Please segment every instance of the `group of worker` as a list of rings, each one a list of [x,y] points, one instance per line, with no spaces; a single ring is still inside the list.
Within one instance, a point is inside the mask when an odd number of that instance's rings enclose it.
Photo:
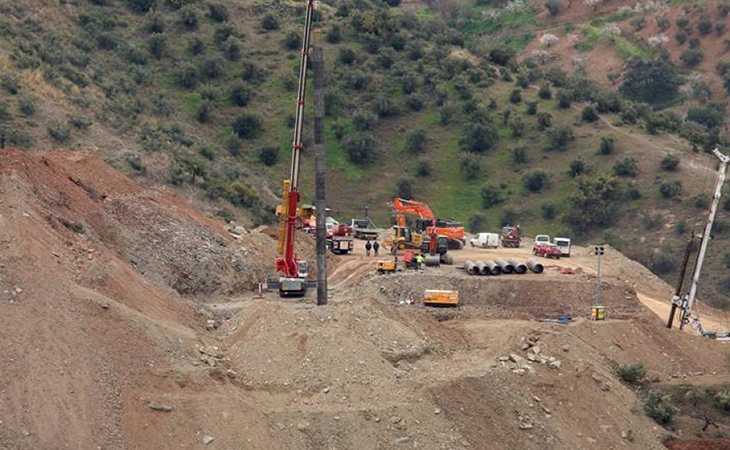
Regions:
[[[370,256],[371,249],[374,253],[374,256],[378,256],[380,245],[377,240],[374,240],[371,244],[371,240],[368,239],[365,244],[366,256]]]

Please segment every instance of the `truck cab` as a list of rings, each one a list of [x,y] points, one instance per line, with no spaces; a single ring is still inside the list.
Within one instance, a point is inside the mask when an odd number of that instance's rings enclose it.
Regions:
[[[536,245],[547,244],[551,243],[551,240],[549,235],[544,234],[540,234],[535,236],[534,243]]]
[[[554,237],[553,243],[556,247],[560,249],[561,255],[566,257],[570,256],[570,252],[571,242],[570,238],[560,237]]]

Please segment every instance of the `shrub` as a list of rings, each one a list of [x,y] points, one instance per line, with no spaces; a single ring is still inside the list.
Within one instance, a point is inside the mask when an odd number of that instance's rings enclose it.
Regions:
[[[511,208],[503,208],[500,217],[500,226],[506,226],[518,223],[519,217],[519,213]]]
[[[558,105],[561,109],[565,109],[570,108],[572,101],[572,97],[570,93],[564,90],[559,90],[556,95],[556,99],[558,103]]]
[[[247,183],[239,180],[231,183],[228,189],[228,199],[232,204],[249,208],[254,206],[260,201],[257,192]]]
[[[260,118],[255,115],[249,113],[238,116],[232,123],[232,127],[235,134],[242,139],[251,139],[257,137],[260,133],[262,129],[262,124]]]
[[[424,104],[423,99],[420,97],[416,95],[409,95],[406,99],[405,101],[406,105],[410,110],[415,111],[419,111],[423,108]]]
[[[396,181],[395,192],[396,196],[400,198],[407,199],[413,199],[413,183],[411,179],[407,178],[402,178]]]
[[[695,196],[694,197],[692,201],[694,207],[698,209],[706,209],[708,208],[710,204],[710,200],[708,196],[704,194],[699,194]]]
[[[51,121],[47,126],[47,130],[48,134],[52,139],[58,143],[67,143],[70,139],[71,135],[69,127],[64,124],[55,121]]]
[[[19,104],[19,109],[21,114],[26,117],[31,117],[36,113],[37,109],[37,102],[35,98],[30,96],[25,96],[20,99]]]
[[[213,34],[213,40],[216,45],[220,45],[232,36],[234,35],[235,30],[232,26],[228,25],[222,25],[216,27]]]
[[[671,172],[676,170],[680,162],[680,158],[675,154],[667,154],[661,161],[661,168],[666,171],[670,171]]]
[[[552,123],[552,116],[550,113],[544,112],[539,112],[537,115],[537,121],[540,131],[544,131],[546,129],[551,127]]]
[[[513,137],[519,137],[524,135],[526,127],[525,124],[520,117],[515,117],[510,123],[510,128],[512,132]]]
[[[486,185],[481,188],[480,193],[483,208],[488,209],[492,207],[505,201],[505,197],[497,186],[493,185]]]
[[[279,22],[275,15],[269,13],[263,16],[261,20],[261,25],[263,29],[267,31],[271,31],[279,29]]]
[[[726,25],[724,22],[716,22],[714,25],[714,29],[715,33],[719,36],[725,33]]]
[[[548,139],[548,150],[557,150],[561,151],[567,149],[568,145],[576,138],[571,127],[567,126],[561,126],[563,127],[552,128],[547,131]]]
[[[644,410],[646,414],[660,424],[666,424],[672,421],[674,413],[674,409],[668,402],[658,391],[650,390],[647,394],[644,400]]]
[[[643,363],[638,362],[633,364],[623,365],[619,366],[617,373],[620,379],[625,382],[631,384],[635,384],[641,381],[645,377],[646,373],[645,367]]]
[[[642,61],[638,59],[633,59],[628,64],[628,71],[620,88],[621,93],[632,100],[654,104],[670,101],[676,97],[680,83],[679,78],[674,68],[666,61],[660,59],[649,61]]]
[[[342,139],[342,145],[348,155],[348,157],[354,164],[365,165],[372,163],[376,159],[375,146],[375,140],[371,133],[366,132],[350,133]]]
[[[230,99],[236,106],[240,107],[244,107],[249,103],[251,95],[251,90],[246,86],[242,84],[236,84],[231,88],[230,93]]]
[[[466,125],[459,141],[459,145],[462,150],[473,153],[483,153],[491,149],[495,144],[498,138],[497,130],[490,124],[484,124],[476,122],[473,122]]]
[[[706,35],[712,32],[712,22],[707,18],[701,18],[697,24],[697,29],[701,35]]]
[[[567,172],[568,176],[573,178],[588,172],[589,168],[586,162],[582,158],[578,158],[571,161],[569,165],[569,168]]]
[[[599,147],[598,153],[602,155],[609,155],[615,152],[615,138],[612,136],[602,136],[601,141]]]
[[[196,120],[200,123],[207,123],[210,121],[210,117],[212,112],[212,103],[209,101],[202,101],[198,107],[196,113]]]
[[[665,16],[658,16],[656,20],[657,25],[659,29],[663,31],[667,29],[670,25],[669,19]]]
[[[529,115],[536,115],[537,113],[538,103],[536,102],[529,102],[527,103],[526,114]]]
[[[714,398],[716,407],[722,411],[726,413],[730,413],[730,389],[726,389],[721,391],[716,394]]]
[[[329,28],[326,34],[326,40],[330,43],[335,44],[340,42],[341,40],[341,32],[340,28],[336,25],[333,25],[333,26]]]
[[[690,26],[690,22],[688,18],[685,16],[678,16],[675,21],[676,24],[680,29],[689,30]]]
[[[538,92],[538,96],[542,99],[551,99],[552,97],[552,91],[549,86],[549,85],[545,83],[540,86],[540,88]]]
[[[473,154],[469,154],[461,157],[460,162],[460,170],[463,176],[466,181],[471,181],[479,177],[482,171],[481,160],[479,156]]]
[[[535,193],[539,192],[548,187],[549,183],[549,175],[545,172],[541,170],[535,170],[525,176],[523,182],[526,189],[531,192]]]
[[[470,232],[476,233],[485,228],[487,224],[487,217],[481,213],[477,213],[470,216],[467,222],[467,227]]]
[[[722,206],[724,211],[730,211],[730,198],[726,198],[723,202],[723,204]]]
[[[681,181],[676,180],[674,181],[665,181],[661,183],[659,187],[659,191],[662,197],[667,199],[676,197],[681,194],[682,190],[682,186]]]
[[[198,13],[196,8],[190,5],[189,5],[180,10],[180,21],[184,27],[190,30],[195,30],[198,26],[199,22]]]
[[[148,12],[152,8],[155,3],[155,0],[124,0],[130,10],[136,13],[144,13]]]
[[[293,31],[289,31],[285,36],[282,41],[282,48],[289,50],[297,50],[300,45],[300,39],[299,34]]]
[[[69,125],[81,130],[86,129],[92,125],[92,120],[87,117],[83,116],[75,115],[71,115],[68,120]]]
[[[149,18],[146,24],[145,23],[145,28],[146,32],[151,34],[156,33],[162,33],[165,29],[165,25],[163,17],[159,14],[153,13]]]
[[[9,94],[14,95],[18,94],[20,90],[20,83],[17,75],[13,74],[3,74],[0,80],[2,86]]]
[[[692,48],[684,51],[680,56],[680,58],[684,63],[687,67],[692,67],[698,64],[703,60],[704,56],[704,52],[699,48]]]
[[[431,175],[432,171],[431,165],[430,165],[428,161],[424,160],[420,160],[422,161],[419,161],[416,167],[416,176],[421,177],[427,177]]]
[[[229,20],[229,14],[228,10],[225,5],[217,3],[208,3],[208,16],[212,21],[220,23],[225,22]]]
[[[540,205],[541,213],[541,217],[545,220],[552,220],[556,217],[558,212],[558,208],[556,204],[551,202],[546,202]]]
[[[701,124],[708,128],[718,127],[722,122],[724,118],[724,112],[718,108],[712,107],[707,108],[689,108],[687,115],[687,120]]]
[[[157,59],[161,59],[164,55],[166,51],[166,40],[164,35],[160,33],[154,33],[150,38],[148,42],[148,49],[151,55]]]
[[[189,40],[188,45],[188,52],[192,55],[199,55],[203,53],[205,49],[205,43],[199,37],[194,37]]]
[[[595,107],[591,105],[587,105],[582,111],[581,116],[583,121],[588,122],[590,123],[595,122],[599,119],[599,116],[597,112]]]
[[[525,147],[517,147],[511,150],[511,157],[513,164],[524,164],[528,162],[527,152]]]
[[[561,4],[560,0],[546,0],[548,1],[544,4],[551,16],[555,16],[559,14],[562,8],[562,4]]]
[[[126,161],[130,167],[134,172],[142,174],[146,173],[146,168],[143,161],[137,154],[133,156],[127,156]]]
[[[346,47],[341,47],[338,52],[338,60],[342,63],[347,65],[351,65],[355,62],[356,58],[356,53],[352,48]]]
[[[521,96],[521,89],[514,89],[511,93],[509,99],[511,103],[516,104],[520,103],[522,99]]]
[[[400,112],[400,110],[396,104],[389,97],[381,96],[375,100],[373,108],[375,113],[380,117],[390,117],[398,115]]]
[[[636,162],[633,158],[625,158],[616,162],[613,167],[613,171],[616,176],[621,176],[636,177],[638,173],[638,168]]]
[[[425,150],[428,139],[426,132],[422,129],[417,129],[408,134],[406,138],[406,142],[405,147],[406,151],[411,154],[417,154],[421,153]]]
[[[678,44],[682,45],[683,44],[687,41],[688,37],[687,33],[683,31],[680,31],[675,34],[675,40],[676,40]]]
[[[278,148],[271,146],[267,146],[259,149],[258,152],[258,158],[259,162],[267,166],[273,166],[277,164],[279,160],[279,152]]]

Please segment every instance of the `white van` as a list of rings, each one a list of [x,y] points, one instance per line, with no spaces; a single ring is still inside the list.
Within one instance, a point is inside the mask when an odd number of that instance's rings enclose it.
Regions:
[[[553,242],[561,251],[561,256],[565,257],[570,256],[570,250],[571,242],[570,238],[560,237],[555,237]]]
[[[478,233],[474,238],[470,240],[471,247],[488,248],[497,248],[499,244],[499,235],[496,233]]]
[[[540,234],[535,236],[534,243],[536,245],[547,244],[551,242],[550,237],[549,235],[544,234]]]

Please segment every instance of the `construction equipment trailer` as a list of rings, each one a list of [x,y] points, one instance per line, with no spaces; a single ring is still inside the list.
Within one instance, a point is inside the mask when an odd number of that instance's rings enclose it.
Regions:
[[[292,159],[289,179],[284,180],[282,200],[276,212],[280,220],[278,238],[278,255],[276,259],[276,270],[279,274],[279,290],[280,296],[305,296],[307,285],[308,263],[297,258],[294,252],[294,248],[300,197],[300,162],[303,145],[302,137],[307,78],[307,69],[309,58],[311,33],[313,24],[315,7],[317,2],[313,0],[307,0],[299,72],[298,89],[292,146]]]

